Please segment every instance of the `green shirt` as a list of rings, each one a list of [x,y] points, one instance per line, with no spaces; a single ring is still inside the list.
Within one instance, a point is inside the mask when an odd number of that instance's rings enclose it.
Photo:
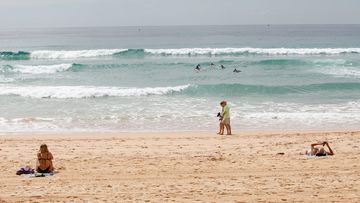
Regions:
[[[225,118],[227,118],[225,119],[230,118],[230,110],[229,105],[225,105],[227,106],[224,106],[224,115],[223,113],[224,117]]]

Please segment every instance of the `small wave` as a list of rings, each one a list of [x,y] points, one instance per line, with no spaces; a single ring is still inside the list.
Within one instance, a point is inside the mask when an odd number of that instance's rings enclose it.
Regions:
[[[242,55],[251,54],[272,55],[329,55],[340,54],[353,53],[360,54],[360,48],[255,48],[247,47],[245,48],[191,48],[169,49],[145,49],[146,53],[162,55]]]
[[[27,74],[53,74],[53,73],[65,71],[71,68],[74,64],[56,64],[54,65],[15,65],[12,70],[14,72],[22,73]]]
[[[273,66],[271,65],[278,66],[302,66],[306,65],[325,66],[353,66],[358,64],[357,62],[353,61],[349,61],[342,59],[317,59],[313,60],[309,59],[266,59],[264,60],[248,62],[247,63],[247,64],[252,65],[258,65]]]
[[[16,52],[6,51],[2,51],[4,52],[0,52],[0,60],[26,60],[30,58],[30,54],[29,52],[21,51]]]
[[[360,78],[360,68],[350,67],[329,67],[325,68],[313,69],[312,72],[320,73],[323,74],[327,75],[331,75],[335,77],[342,78]]]
[[[308,61],[299,59],[265,59],[267,60],[262,60],[258,61],[250,62],[251,65],[284,65],[305,65],[309,64]]]
[[[126,49],[119,51],[113,54],[116,56],[144,56],[145,54],[145,50],[143,49]]]
[[[32,74],[51,74],[59,72],[66,71],[73,69],[75,71],[84,66],[82,64],[78,64],[72,63],[74,64],[64,64],[44,65],[12,65],[14,66],[9,65],[5,65],[0,68],[0,72],[7,73],[13,73]]]
[[[135,88],[112,87],[90,86],[24,86],[0,86],[0,95],[12,95],[25,97],[38,98],[58,98],[62,99],[73,98],[84,98],[107,97],[119,97],[138,96],[159,95],[163,95],[175,92],[179,92],[187,88],[191,85],[182,85],[184,86],[164,87],[157,87]]]
[[[314,92],[324,91],[347,90],[360,90],[360,83],[323,83],[319,84],[314,84],[294,86],[290,85],[278,86],[252,85],[240,84],[225,84],[203,85],[197,85],[191,86],[180,93],[182,93],[196,96],[197,95],[235,95],[258,94],[264,95],[275,94],[289,94],[293,93],[300,94],[306,94]]]
[[[128,51],[128,49],[98,49],[94,50],[85,50],[65,51],[66,50],[59,51],[55,51],[45,50],[35,51],[31,52],[30,57],[34,59],[68,59],[83,58],[96,57],[113,55],[117,53],[122,53],[120,52]]]
[[[349,66],[354,65],[354,62],[351,62],[344,59],[317,59],[311,62],[314,64],[319,65],[336,66]]]

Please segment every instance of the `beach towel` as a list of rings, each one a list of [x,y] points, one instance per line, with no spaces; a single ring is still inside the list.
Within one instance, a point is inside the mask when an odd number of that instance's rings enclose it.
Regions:
[[[323,155],[319,156],[317,155],[305,154],[306,156],[310,158],[323,157],[328,157],[328,155]]]
[[[46,177],[53,176],[54,174],[53,172],[47,173],[42,173],[34,172],[36,173],[29,174],[25,174],[22,176],[31,178],[42,177]]]

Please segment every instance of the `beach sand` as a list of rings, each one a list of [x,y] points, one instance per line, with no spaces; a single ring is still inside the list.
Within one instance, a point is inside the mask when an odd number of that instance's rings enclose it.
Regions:
[[[0,202],[146,202],[311,202],[360,202],[360,131],[350,131],[348,132],[245,132],[230,136],[220,136],[212,132],[126,133],[89,133],[0,135]],[[32,178],[15,175],[17,168],[23,165],[34,166],[37,151],[41,143],[47,143],[55,158],[54,163],[58,173],[51,177]],[[335,151],[335,156],[313,158],[305,156],[304,152],[312,142],[327,140]]]

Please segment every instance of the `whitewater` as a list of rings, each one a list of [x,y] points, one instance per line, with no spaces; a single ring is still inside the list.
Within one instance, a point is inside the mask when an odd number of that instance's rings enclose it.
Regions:
[[[136,56],[145,54],[152,55],[194,55],[192,56],[201,55],[244,55],[248,54],[271,55],[325,55],[348,54],[360,54],[360,48],[259,48],[245,47],[243,48],[189,48],[167,49],[105,49],[83,50],[73,50],[69,51],[63,50],[55,51],[57,50],[37,50],[29,52],[22,51],[12,52],[0,52],[0,59],[7,59],[11,60],[16,58],[23,59],[65,59],[88,58],[103,57],[101,56],[132,55]]]

